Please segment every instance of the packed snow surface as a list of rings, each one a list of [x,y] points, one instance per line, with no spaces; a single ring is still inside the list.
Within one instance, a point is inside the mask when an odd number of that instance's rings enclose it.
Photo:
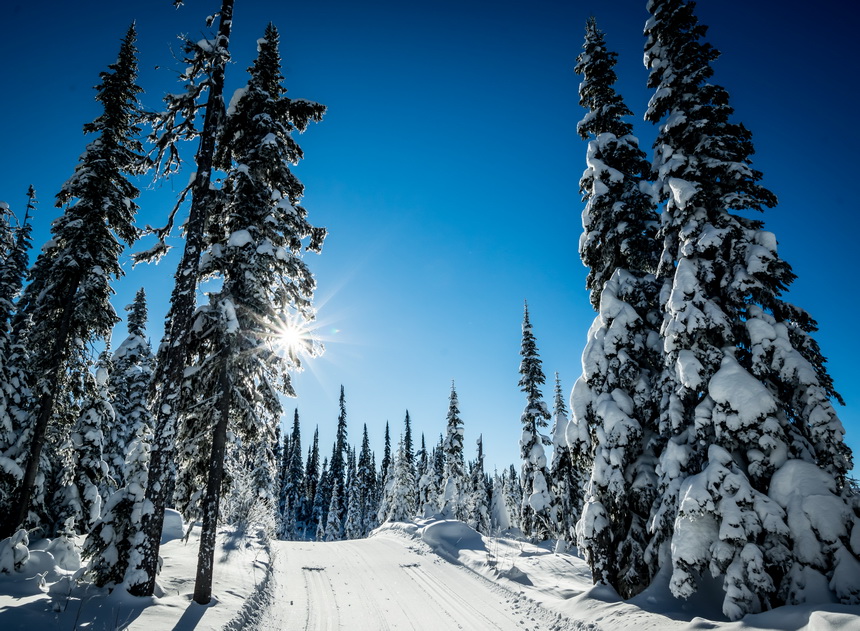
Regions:
[[[218,629],[255,631],[309,629],[378,630],[389,629],[476,630],[689,631],[707,629],[722,631],[851,631],[860,630],[860,606],[828,605],[784,607],[729,623],[719,610],[723,592],[716,580],[704,578],[699,592],[686,601],[671,597],[668,586],[672,568],[665,568],[647,591],[624,603],[611,588],[593,585],[587,562],[551,541],[537,546],[523,541],[515,530],[496,537],[483,536],[459,521],[434,519],[383,525],[367,539],[324,543],[271,541],[269,555],[260,538],[223,530],[219,536],[212,603],[204,608],[191,602],[199,529],[194,529],[187,544],[176,537],[180,523],[171,515],[162,550],[164,561],[158,597],[135,599],[120,588],[113,593],[74,583],[72,570],[60,570],[47,545],[30,545],[31,556],[23,573],[0,575],[0,628],[4,631],[47,629],[132,629],[161,630]],[[793,495],[785,485],[785,502]]]

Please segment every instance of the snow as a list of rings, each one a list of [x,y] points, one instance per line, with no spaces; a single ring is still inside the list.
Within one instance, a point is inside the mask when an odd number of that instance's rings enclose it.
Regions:
[[[244,97],[247,92],[247,86],[235,90],[229,102],[226,114],[229,117],[235,114],[236,107],[239,101]]]
[[[693,183],[677,178],[668,178],[667,182],[671,191],[673,200],[679,209],[684,209],[689,201],[699,191]]]
[[[252,243],[253,239],[250,233],[246,228],[232,232],[228,239],[227,246],[230,247],[242,247],[247,244]]]
[[[258,534],[243,534],[225,528],[219,532],[212,603],[204,607],[192,602],[199,533],[199,527],[195,526],[186,543],[181,539],[182,525],[175,511],[168,511],[161,554],[164,560],[162,571],[158,579],[157,595],[151,598],[133,598],[120,586],[111,592],[76,580],[81,558],[68,540],[58,539],[30,543],[30,555],[21,572],[0,575],[0,627],[5,631],[52,629],[59,631],[86,629],[97,631],[121,628],[156,630],[220,629],[242,616],[246,601],[262,586],[267,575],[268,556],[264,543]]]
[[[32,543],[24,572],[0,576],[0,608],[3,631],[50,628],[62,631],[75,629],[246,629],[250,631],[306,629],[376,630],[381,629],[545,629],[549,631],[690,631],[708,629],[723,631],[854,631],[860,627],[860,606],[831,604],[787,606],[729,623],[718,610],[722,589],[717,580],[704,577],[698,593],[686,601],[674,598],[669,591],[670,568],[665,568],[646,591],[626,603],[609,587],[592,584],[589,565],[573,553],[557,552],[553,541],[534,546],[510,531],[497,536],[483,536],[459,521],[434,519],[384,524],[367,539],[326,543],[271,541],[271,563],[265,544],[256,533],[248,535],[225,529],[219,533],[213,603],[204,608],[191,602],[199,528],[193,528],[188,542],[171,538],[182,531],[175,512],[167,516],[159,594],[152,598],[132,598],[120,587],[112,593],[75,583],[74,572],[56,567],[57,546],[47,541]],[[790,482],[803,480],[804,468],[792,464],[772,491],[783,497]]]

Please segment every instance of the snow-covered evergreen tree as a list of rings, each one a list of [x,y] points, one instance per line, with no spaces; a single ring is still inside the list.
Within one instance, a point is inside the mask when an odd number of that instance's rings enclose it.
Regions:
[[[413,446],[411,422],[409,411],[406,409],[404,424],[404,446],[406,459],[413,474],[415,478],[415,455],[413,450]]]
[[[386,484],[384,497],[380,506],[378,516],[380,522],[391,521],[407,521],[415,515],[415,492],[416,484],[407,452],[404,438],[402,436],[398,445],[398,450],[392,465],[392,471]]]
[[[506,493],[507,475],[505,471],[500,475],[495,470],[492,479],[492,490],[490,507],[489,512],[491,533],[496,534],[508,530],[511,526],[511,521],[506,499]]]
[[[126,178],[142,171],[137,124],[140,114],[137,96],[141,89],[137,86],[136,33],[132,24],[122,41],[118,58],[102,75],[95,99],[102,104],[102,115],[84,126],[84,132],[96,136],[87,146],[74,173],[57,195],[57,205],[65,208],[63,215],[51,224],[52,237],[45,245],[30,274],[30,283],[22,295],[18,308],[30,322],[25,338],[30,352],[28,368],[37,400],[28,418],[17,431],[27,439],[24,473],[11,510],[3,515],[0,538],[8,537],[25,521],[36,481],[47,431],[60,393],[61,382],[71,362],[83,364],[86,350],[88,344],[107,336],[118,319],[109,301],[111,294],[110,279],[120,277],[123,273],[118,261],[123,245],[133,243],[138,233],[132,222],[137,208],[135,201],[139,191]]]
[[[430,517],[439,511],[438,501],[439,495],[438,491],[439,483],[436,478],[436,471],[435,462],[437,455],[436,448],[428,454],[425,443],[423,433],[417,474],[418,498],[416,508],[419,515],[425,517]]]
[[[345,504],[346,498],[345,494],[346,474],[346,461],[349,445],[348,447],[347,421],[344,388],[341,384],[339,400],[339,412],[336,430],[335,441],[332,450],[332,455],[329,461],[329,473],[332,490],[332,496],[337,496],[336,516],[340,523],[340,531],[342,531],[345,517]]]
[[[286,474],[280,494],[284,497],[284,510],[281,535],[281,539],[297,539],[303,531],[303,524],[301,524],[301,516],[306,512],[305,503],[305,485],[298,409],[296,407],[289,442],[289,453],[283,455],[287,463]]]
[[[504,496],[503,500],[508,514],[509,527],[514,528],[520,528],[520,522],[521,508],[523,501],[523,487],[513,464],[511,464],[504,479]]]
[[[490,534],[491,529],[490,522],[490,497],[484,470],[483,437],[479,435],[477,442],[477,456],[475,461],[471,463],[469,476],[468,493],[466,504],[467,524],[482,534]]]
[[[32,228],[30,221],[31,212],[35,210],[36,201],[34,188],[29,186],[24,217],[17,229],[13,231],[10,220],[11,210],[3,201],[3,235],[2,239],[3,257],[0,266],[0,514],[7,514],[11,509],[11,503],[24,474],[22,467],[26,454],[26,444],[19,430],[25,426],[30,399],[30,393],[26,368],[28,361],[28,352],[18,335],[25,327],[23,322],[15,322],[15,308],[27,271]]]
[[[553,411],[553,423],[551,433],[553,445],[553,453],[550,465],[551,488],[554,502],[552,510],[553,537],[567,541],[573,540],[573,527],[578,516],[578,510],[581,506],[582,478],[574,464],[568,444],[566,434],[569,421],[567,408],[564,399],[559,374],[556,372]]]
[[[127,484],[124,474],[131,443],[150,433],[152,425],[151,413],[148,404],[148,394],[154,366],[154,357],[146,333],[147,312],[145,291],[142,287],[136,294],[133,302],[125,308],[129,313],[127,321],[128,335],[112,355],[112,367],[108,386],[116,420],[105,437],[105,460],[108,465],[108,475],[121,487]]]
[[[384,442],[383,455],[380,467],[380,472],[377,480],[380,491],[384,488],[386,478],[392,464],[391,451],[390,431],[388,421],[386,421],[384,436]]]
[[[300,517],[302,523],[304,524],[305,532],[304,538],[308,538],[308,531],[315,526],[315,521],[313,517],[314,503],[316,495],[317,486],[320,476],[319,449],[319,430],[316,426],[311,446],[309,448],[305,469],[304,480],[304,501],[305,511]]]
[[[356,480],[352,479],[348,485],[347,492],[347,513],[344,525],[344,539],[355,539],[364,537],[362,511],[363,508]]]
[[[572,400],[573,418],[567,428],[568,444],[582,490],[566,499],[579,517],[576,527],[577,544],[591,564],[594,581],[611,584],[623,597],[631,597],[647,586],[658,568],[655,558],[643,555],[649,538],[646,526],[655,492],[655,451],[660,443],[656,436],[656,402],[652,382],[660,367],[658,285],[653,276],[657,257],[654,233],[657,218],[646,177],[650,168],[627,119],[632,114],[614,88],[616,54],[607,50],[604,36],[592,18],[587,24],[585,40],[576,70],[581,76],[580,104],[588,110],[578,127],[582,139],[589,139],[585,171],[579,184],[585,204],[580,252],[585,265],[591,269],[587,285],[599,313],[590,329],[582,360],[583,374],[574,386]]]
[[[362,442],[357,462],[354,493],[359,513],[360,524],[355,531],[361,533],[356,536],[365,537],[375,525],[376,508],[374,504],[375,500],[375,491],[377,486],[375,465],[369,443],[366,423],[363,428]]]
[[[857,575],[860,531],[844,479],[852,460],[830,398],[839,400],[812,332],[817,326],[808,313],[783,301],[782,294],[794,278],[790,266],[778,257],[775,236],[764,230],[762,222],[739,213],[775,206],[776,197],[759,183],[763,175],[751,167],[752,143],[749,130],[729,119],[733,112],[726,89],[709,82],[718,51],[701,40],[706,31],[694,14],[694,3],[681,0],[650,0],[645,57],[650,86],[655,92],[645,118],[660,125],[653,166],[661,201],[666,202],[660,232],[663,248],[658,275],[665,283],[662,290],[664,370],[661,376],[661,430],[670,438],[658,465],[660,496],[653,515],[652,554],[660,544],[673,563],[672,592],[686,597],[696,590],[701,570],[723,577],[724,613],[732,619],[786,602],[800,602],[828,590],[845,602],[858,602]],[[819,520],[813,505],[827,506],[827,524]]]
[[[327,513],[327,516],[322,540],[327,542],[343,540],[344,536],[343,524],[338,513],[338,507],[344,503],[339,498],[340,491],[339,487],[331,477],[331,472],[329,475],[332,480],[331,493],[331,497]]]
[[[444,485],[439,499],[441,513],[448,518],[465,520],[466,514],[467,480],[463,450],[464,432],[464,426],[460,416],[458,395],[452,380],[447,417],[446,433],[442,447],[444,454]]]
[[[105,433],[115,422],[114,410],[108,399],[108,385],[109,374],[105,365],[99,361],[96,365],[95,375],[86,375],[86,397],[81,407],[81,413],[72,429],[71,440],[74,449],[75,465],[75,481],[81,501],[83,512],[81,522],[77,526],[77,532],[89,533],[101,515],[103,502],[111,491],[116,490],[115,484],[107,485],[106,480],[110,469],[104,459]]]
[[[234,0],[222,0],[218,15],[219,26],[215,37],[194,42],[186,38],[186,68],[180,76],[185,88],[182,93],[170,93],[165,98],[165,112],[155,119],[153,136],[158,152],[157,162],[168,172],[178,169],[180,153],[176,145],[179,140],[199,140],[195,157],[194,177],[182,194],[174,212],[190,191],[191,201],[187,220],[183,223],[185,246],[176,274],[162,341],[159,346],[154,379],[153,408],[154,440],[151,450],[145,500],[153,507],[142,515],[142,534],[132,553],[134,561],[128,576],[128,591],[137,596],[150,596],[154,593],[165,510],[173,489],[177,421],[189,355],[188,344],[195,321],[197,287],[200,276],[200,258],[205,246],[205,232],[213,196],[213,166],[216,142],[225,121],[223,96],[225,67],[229,60],[229,40],[232,27]],[[137,260],[156,258],[167,250],[164,241],[174,222],[172,214],[167,226],[159,232],[159,244]],[[197,128],[197,117],[201,107],[206,108],[202,127]],[[205,93],[208,97],[205,107],[199,101]]]
[[[134,417],[133,436],[129,445],[122,475],[125,484],[107,499],[100,519],[91,530],[84,543],[82,556],[88,559],[87,574],[97,586],[115,585],[124,581],[129,565],[133,566],[140,560],[132,555],[135,544],[139,544],[142,538],[140,527],[141,517],[145,507],[145,488],[148,472],[149,453],[152,440],[148,414],[141,414]]]
[[[323,541],[328,516],[328,512],[332,494],[332,488],[328,468],[328,459],[324,458],[323,463],[312,506],[311,529],[315,534],[314,537],[316,541]]]
[[[535,339],[529,317],[527,304],[525,304],[523,321],[519,388],[526,394],[527,402],[521,418],[523,428],[520,441],[520,449],[522,460],[522,479],[523,497],[520,513],[520,526],[524,534],[538,541],[546,540],[550,537],[552,530],[551,517],[552,497],[543,440],[539,430],[547,425],[550,414],[544,401],[540,387],[545,381]]]
[[[229,108],[217,161],[227,174],[209,225],[208,246],[201,260],[201,273],[223,280],[220,290],[209,295],[209,303],[199,309],[190,345],[193,366],[188,375],[186,409],[201,408],[190,416],[208,435],[208,465],[195,601],[206,604],[211,596],[212,567],[227,434],[228,429],[256,454],[254,487],[258,496],[269,491],[275,478],[270,448],[281,412],[278,393],[295,396],[289,373],[302,369],[298,351],[316,355],[320,348],[310,336],[302,336],[297,347],[278,348],[272,345],[285,326],[300,327],[316,317],[311,304],[316,282],[301,256],[304,249],[319,252],[326,231],[309,225],[307,211],[298,205],[304,188],[288,168],[303,156],[291,133],[305,130],[311,121],[320,120],[325,108],[318,104],[286,98],[282,82],[278,32],[271,24],[258,42],[258,56],[251,67],[248,85],[237,92]],[[199,407],[200,397],[213,403]]]

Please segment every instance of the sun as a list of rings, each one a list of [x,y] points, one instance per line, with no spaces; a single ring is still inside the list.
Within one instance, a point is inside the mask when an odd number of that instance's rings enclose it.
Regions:
[[[279,352],[296,362],[301,355],[314,356],[319,354],[317,348],[319,344],[309,321],[302,318],[286,317],[278,322],[275,327],[273,343]]]

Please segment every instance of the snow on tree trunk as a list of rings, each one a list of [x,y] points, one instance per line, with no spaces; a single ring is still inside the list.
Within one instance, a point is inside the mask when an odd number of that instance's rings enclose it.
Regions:
[[[204,49],[196,51],[199,58],[197,68],[202,71],[211,61],[208,101],[195,160],[196,168],[189,215],[184,227],[185,247],[178,267],[163,339],[159,348],[155,381],[158,385],[154,408],[154,441],[152,447],[146,493],[147,508],[142,517],[142,532],[134,551],[133,582],[129,582],[129,593],[138,596],[151,596],[154,592],[161,535],[174,456],[177,415],[188,355],[187,345],[194,319],[196,291],[200,258],[204,245],[204,232],[211,199],[210,187],[216,140],[222,122],[224,73],[229,56],[228,50],[232,21],[234,0],[222,0],[218,34],[209,50],[214,53],[204,63]],[[172,112],[175,116],[186,108],[180,107]],[[197,94],[189,90],[193,102]],[[192,86],[196,78],[189,77]]]

